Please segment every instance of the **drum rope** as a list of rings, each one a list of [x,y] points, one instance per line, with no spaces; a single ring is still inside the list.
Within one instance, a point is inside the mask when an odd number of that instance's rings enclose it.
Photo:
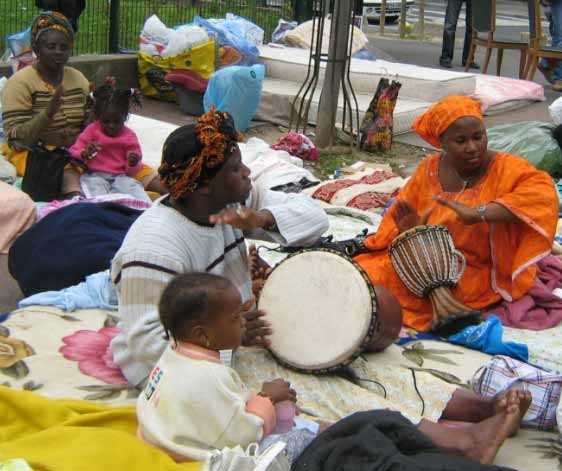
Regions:
[[[423,417],[425,412],[425,401],[418,388],[415,370],[411,369],[410,370],[412,374],[414,388],[422,404],[421,416]]]

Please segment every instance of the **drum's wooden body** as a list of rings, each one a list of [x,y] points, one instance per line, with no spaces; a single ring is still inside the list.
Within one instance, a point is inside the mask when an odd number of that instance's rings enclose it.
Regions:
[[[380,315],[377,292],[362,269],[350,259],[338,253],[325,250],[309,250],[292,255],[273,269],[265,283],[259,298],[258,308],[265,311],[272,326],[271,351],[282,364],[302,372],[313,373],[329,373],[349,364],[364,350],[379,351],[391,344],[398,336],[402,322],[400,308],[389,315]],[[388,291],[381,290],[386,307],[396,301]],[[392,316],[393,322],[380,321]]]
[[[418,226],[399,235],[393,242],[389,248],[390,259],[398,275],[406,287],[414,294],[420,297],[429,297],[433,307],[433,328],[437,327],[458,317],[473,313],[472,309],[456,300],[450,289],[456,285],[462,276],[466,267],[466,260],[462,253],[455,248],[451,234],[445,226]]]

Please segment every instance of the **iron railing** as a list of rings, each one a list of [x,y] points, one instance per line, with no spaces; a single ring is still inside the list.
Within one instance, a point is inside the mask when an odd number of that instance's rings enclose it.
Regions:
[[[295,4],[303,0],[87,0],[85,10],[79,20],[79,30],[75,47],[75,54],[116,52],[120,50],[136,50],[138,46],[138,37],[145,20],[154,13],[166,24],[172,27],[190,22],[196,14],[206,18],[222,18],[229,12],[243,16],[263,28],[265,32],[265,41],[269,41],[272,33],[281,18],[291,20],[295,18]],[[34,0],[0,0],[0,45],[1,51],[5,50],[7,35],[25,30],[38,12]]]

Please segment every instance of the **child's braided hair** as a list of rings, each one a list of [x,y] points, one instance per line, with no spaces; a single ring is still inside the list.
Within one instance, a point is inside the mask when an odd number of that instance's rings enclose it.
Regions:
[[[114,77],[107,77],[103,85],[93,91],[94,107],[95,117],[99,117],[111,107],[125,116],[127,116],[132,108],[140,108],[141,104],[140,99],[140,91],[136,89],[118,89],[116,86],[116,81]]]

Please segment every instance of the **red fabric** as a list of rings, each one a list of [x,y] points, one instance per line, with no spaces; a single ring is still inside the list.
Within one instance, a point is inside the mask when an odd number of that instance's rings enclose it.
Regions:
[[[491,309],[485,313],[485,317],[496,315],[500,318],[504,326],[533,330],[542,330],[557,326],[562,320],[562,299],[552,293],[555,288],[562,288],[562,261],[556,257],[551,255],[538,262],[538,273],[534,285],[526,295],[514,302],[503,302],[498,306]]]

